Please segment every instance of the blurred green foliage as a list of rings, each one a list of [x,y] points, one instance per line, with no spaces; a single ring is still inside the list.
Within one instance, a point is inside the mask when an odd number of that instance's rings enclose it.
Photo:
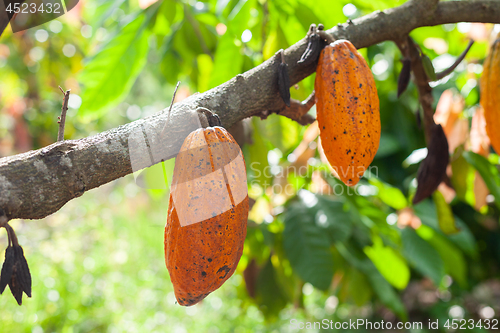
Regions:
[[[500,312],[500,234],[499,230],[500,184],[497,154],[482,156],[471,151],[467,139],[460,141],[451,158],[451,180],[457,195],[452,197],[441,193],[413,207],[410,203],[415,191],[415,178],[425,141],[415,116],[419,109],[417,91],[412,82],[399,100],[396,96],[401,56],[394,43],[384,42],[361,50],[374,74],[379,94],[382,129],[380,148],[365,179],[355,188],[348,188],[332,176],[319,151],[314,126],[303,127],[286,118],[274,115],[263,121],[256,118],[244,123],[248,141],[242,146],[247,166],[250,198],[254,199],[243,256],[233,277],[199,305],[185,309],[176,304],[163,257],[163,229],[166,218],[168,191],[164,186],[171,178],[174,159],[147,169],[137,183],[131,175],[71,201],[57,213],[40,221],[13,221],[33,274],[33,296],[20,307],[5,293],[0,299],[1,332],[227,332],[292,331],[289,320],[307,321],[365,319],[373,321],[423,321],[439,319],[442,325],[449,318],[483,319]],[[168,106],[176,83],[180,80],[179,100],[197,91],[204,92],[255,66],[304,37],[311,23],[323,23],[327,28],[354,18],[404,3],[395,0],[311,1],[222,0],[191,2],[163,0],[143,9],[145,1],[87,0],[60,19],[14,35],[7,31],[0,41],[0,157],[42,147],[55,142],[62,95],[57,86],[72,90],[65,135],[67,139],[82,138],[152,114]],[[410,33],[438,72],[448,67],[468,44],[467,34],[480,29],[490,32],[492,26],[459,23],[418,29]],[[458,115],[469,123],[478,109],[481,65],[488,49],[488,38],[479,39],[454,73],[434,84],[435,106],[444,90],[451,88],[465,102]],[[292,98],[305,99],[313,90],[314,74],[291,89]],[[487,190],[480,190],[477,174],[483,178]],[[0,240],[6,246],[5,233]]]

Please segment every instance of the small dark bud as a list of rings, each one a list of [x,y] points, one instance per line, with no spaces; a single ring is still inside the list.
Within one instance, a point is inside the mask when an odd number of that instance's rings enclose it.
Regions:
[[[446,171],[449,160],[449,148],[447,139],[441,125],[434,125],[432,131],[430,143],[428,145],[428,155],[422,162],[417,173],[417,180],[418,184],[416,193],[413,199],[413,204],[416,204],[428,197],[435,191],[446,176]]]
[[[288,66],[287,64],[283,62],[279,64],[278,75],[278,83],[279,91],[280,95],[284,102],[289,108],[290,106],[290,80],[288,70]]]
[[[410,81],[411,73],[411,63],[410,59],[403,59],[403,66],[398,79],[398,94],[397,92],[398,99],[402,93],[406,90]]]

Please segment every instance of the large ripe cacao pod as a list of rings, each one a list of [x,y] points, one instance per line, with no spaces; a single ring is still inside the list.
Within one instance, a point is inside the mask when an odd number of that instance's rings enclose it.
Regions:
[[[491,142],[491,144],[497,153],[500,153],[500,81],[500,36],[493,44],[490,51],[483,64],[483,72],[480,80],[481,96],[480,103],[484,110],[484,115],[486,123],[486,130]]]
[[[194,131],[186,138],[176,159],[170,194],[167,222],[165,229],[165,258],[177,301],[180,305],[189,306],[195,304],[220,287],[234,272],[242,254],[246,234],[249,205],[246,176],[246,169],[241,150],[231,135],[223,127],[209,127]]]
[[[380,124],[379,101],[375,84],[371,71],[363,57],[348,40],[338,40],[327,46],[321,51],[317,69],[315,84],[317,116],[322,144],[326,157],[343,182],[348,185],[356,185],[373,159],[378,149],[380,138]]]

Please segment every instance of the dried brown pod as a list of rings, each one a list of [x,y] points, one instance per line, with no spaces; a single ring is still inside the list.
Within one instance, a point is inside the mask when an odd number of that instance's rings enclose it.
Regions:
[[[411,60],[406,58],[402,60],[403,64],[403,65],[402,69],[398,78],[398,90],[397,97],[399,98],[402,93],[406,90],[410,81],[411,73]]]
[[[11,246],[8,246],[5,252],[5,260],[3,264],[0,279],[0,294],[2,294],[8,284],[12,294],[20,306],[22,303],[22,293],[24,292],[29,297],[31,297],[31,287],[32,281],[28,265],[24,255],[22,247],[18,245]]]
[[[321,39],[318,34],[315,33],[308,36],[308,43],[306,49],[299,60],[298,63],[305,65],[308,65],[314,62],[318,59],[321,49],[322,49],[321,44]]]
[[[282,62],[279,64],[278,75],[278,81],[279,91],[280,95],[284,102],[289,108],[290,106],[290,80],[288,72],[288,66],[286,63]]]
[[[251,298],[255,298],[256,296],[256,285],[259,272],[259,268],[256,262],[255,258],[252,258],[250,262],[248,264],[243,273],[243,276],[248,294]]]
[[[446,175],[446,169],[449,162],[448,141],[441,125],[433,125],[431,139],[428,145],[428,153],[426,158],[422,162],[417,173],[417,178],[418,184],[416,193],[413,199],[413,204],[416,204],[428,197],[436,190]]]

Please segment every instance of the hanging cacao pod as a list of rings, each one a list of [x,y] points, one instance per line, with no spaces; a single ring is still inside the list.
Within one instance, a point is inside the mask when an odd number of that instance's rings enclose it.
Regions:
[[[171,188],[167,221],[165,229],[165,258],[177,301],[180,305],[189,306],[195,304],[217,289],[234,273],[242,253],[246,233],[249,204],[246,176],[246,169],[241,150],[230,134],[223,127],[209,127],[191,132],[184,142],[176,159]]]
[[[372,161],[378,149],[381,130],[379,108],[379,101],[375,84],[371,71],[363,57],[348,40],[338,40],[323,49],[320,54],[315,83],[317,117],[319,125],[321,140],[325,154],[330,164],[337,172],[341,180],[347,185],[356,185],[366,169]]]
[[[500,35],[493,44],[488,55],[485,60],[483,66],[483,72],[480,81],[481,96],[480,103],[484,110],[484,115],[486,123],[486,130],[491,142],[491,144],[497,153],[500,153],[500,132],[498,129],[500,125]]]

